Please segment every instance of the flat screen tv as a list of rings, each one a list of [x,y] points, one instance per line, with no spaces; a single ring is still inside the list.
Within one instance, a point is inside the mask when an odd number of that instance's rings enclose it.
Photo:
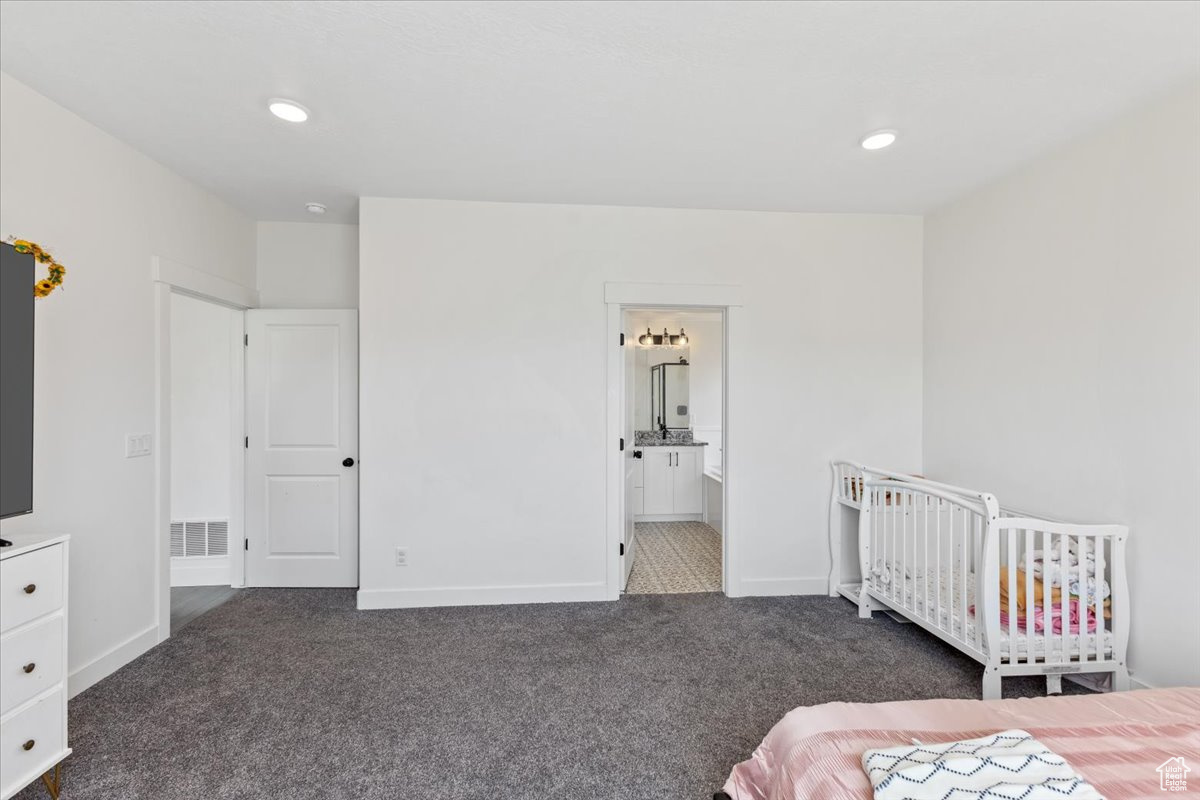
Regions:
[[[18,254],[10,244],[2,243],[0,247],[0,518],[7,518],[32,512],[34,332],[34,298],[32,288],[35,281],[35,264],[33,254]]]

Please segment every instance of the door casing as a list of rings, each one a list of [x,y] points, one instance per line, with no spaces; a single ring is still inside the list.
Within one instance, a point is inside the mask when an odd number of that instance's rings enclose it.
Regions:
[[[625,557],[622,553],[626,522],[625,491],[625,453],[619,446],[625,423],[625,347],[620,345],[625,311],[641,308],[670,309],[709,309],[722,311],[723,325],[722,481],[724,520],[722,536],[722,586],[727,597],[742,596],[739,555],[738,455],[736,432],[729,422],[736,418],[739,398],[733,385],[736,374],[738,333],[743,310],[742,287],[735,285],[708,285],[652,283],[605,283],[604,296],[607,310],[606,403],[607,407],[606,510],[606,595],[613,600],[619,599],[626,572]]]

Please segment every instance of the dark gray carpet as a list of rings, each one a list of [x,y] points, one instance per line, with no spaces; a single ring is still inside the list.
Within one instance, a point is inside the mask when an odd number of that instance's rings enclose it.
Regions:
[[[175,637],[71,701],[70,719],[73,754],[66,763],[64,800],[279,798],[479,799],[510,798],[709,798],[785,712],[796,706],[836,700],[866,701],[979,696],[981,667],[916,628],[886,619],[859,620],[848,601],[821,597],[728,599],[719,594],[643,595],[602,603],[358,612],[350,590],[259,590],[247,590],[190,624]],[[1043,694],[1044,680],[1005,680],[1006,696]],[[29,790],[20,800],[38,798],[40,790]]]

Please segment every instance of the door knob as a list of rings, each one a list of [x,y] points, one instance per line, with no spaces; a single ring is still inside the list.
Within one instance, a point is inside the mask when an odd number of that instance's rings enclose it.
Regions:
[[[342,465],[345,467],[352,467],[355,462],[353,458],[348,457],[343,460]]]

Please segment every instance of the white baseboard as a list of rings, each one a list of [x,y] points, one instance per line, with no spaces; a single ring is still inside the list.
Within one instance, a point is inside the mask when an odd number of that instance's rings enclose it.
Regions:
[[[702,522],[704,516],[702,512],[701,514],[668,514],[646,515],[635,515],[634,519],[635,523],[640,522],[679,522],[683,521]]]
[[[231,585],[230,559],[226,555],[200,558],[172,558],[171,563],[170,585],[174,587]]]
[[[70,673],[68,679],[68,698],[74,697],[148,651],[159,643],[159,631],[157,622],[104,653],[95,659]]]
[[[1158,687],[1136,677],[1135,675],[1131,674],[1130,679],[1131,687],[1134,689],[1156,689]]]
[[[475,605],[489,605],[599,601],[608,600],[607,585],[603,582],[591,583],[512,586],[458,587],[359,590],[357,594],[357,609],[362,610]]]
[[[747,578],[740,581],[739,590],[739,596],[778,596],[801,595],[826,595],[828,591],[828,577],[795,578]]]

